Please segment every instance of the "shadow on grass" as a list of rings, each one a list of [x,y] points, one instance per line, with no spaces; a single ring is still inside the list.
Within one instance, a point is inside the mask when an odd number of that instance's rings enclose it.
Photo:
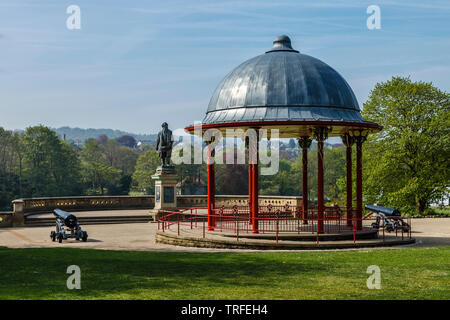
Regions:
[[[220,294],[224,288],[228,292],[238,292],[242,298],[249,297],[254,291],[275,290],[279,287],[289,290],[289,288],[314,284],[323,289],[328,284],[323,281],[333,281],[348,285],[357,281],[365,284],[367,266],[375,263],[390,271],[392,277],[398,279],[409,267],[409,274],[418,276],[425,271],[432,270],[438,275],[447,272],[450,250],[425,248],[421,249],[332,252],[272,253],[268,252],[242,253],[204,253],[111,251],[68,248],[29,249],[4,249],[0,254],[0,298],[50,299],[57,298],[95,298],[100,299],[104,297],[169,298],[223,298]],[[66,290],[67,266],[75,264],[80,267],[82,275],[82,290]]]
[[[114,290],[119,288],[124,291],[137,288],[144,289],[180,289],[199,286],[221,287],[230,285],[240,287],[255,286],[266,287],[268,282],[276,283],[279,278],[291,274],[321,273],[330,269],[326,266],[310,260],[286,261],[277,259],[270,255],[260,255],[241,253],[176,253],[154,252],[129,252],[60,248],[18,249],[6,251],[1,258],[0,269],[7,266],[7,270],[1,270],[0,277],[0,292],[9,287],[14,293],[14,288],[26,286],[31,291],[51,288],[50,292],[59,287],[65,289],[66,280],[69,275],[65,273],[68,266],[74,264],[80,267],[84,283],[83,292],[88,295],[91,291],[100,295],[110,293]]]

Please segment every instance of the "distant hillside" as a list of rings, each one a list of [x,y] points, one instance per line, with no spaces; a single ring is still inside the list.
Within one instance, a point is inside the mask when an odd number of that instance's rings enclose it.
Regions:
[[[145,142],[150,143],[156,140],[157,134],[136,134],[118,130],[108,129],[96,129],[90,128],[86,129],[78,128],[64,127],[60,127],[62,128],[52,129],[56,131],[57,135],[63,138],[65,133],[66,140],[72,140],[82,142],[87,139],[92,138],[96,139],[99,136],[105,134],[109,139],[119,138],[120,136],[127,135],[133,136],[136,140]]]

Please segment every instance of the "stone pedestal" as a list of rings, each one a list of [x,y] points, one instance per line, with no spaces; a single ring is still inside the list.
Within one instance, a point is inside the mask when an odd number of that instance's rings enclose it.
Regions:
[[[155,183],[155,204],[154,208],[150,213],[155,221],[157,218],[157,214],[159,209],[168,209],[177,207],[177,199],[176,190],[177,176],[174,166],[168,167],[158,167],[155,174],[151,176]]]
[[[23,199],[13,200],[13,206],[12,225],[13,227],[17,227],[24,226],[24,213],[25,205]]]

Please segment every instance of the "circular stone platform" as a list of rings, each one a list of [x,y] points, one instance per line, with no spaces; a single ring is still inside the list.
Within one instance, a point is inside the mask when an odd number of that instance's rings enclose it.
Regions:
[[[326,233],[317,235],[316,233],[298,233],[294,232],[290,233],[279,233],[277,237],[276,233],[262,233],[258,234],[246,233],[240,233],[239,238],[251,239],[256,240],[276,240],[278,236],[278,239],[279,240],[296,241],[311,241],[316,242],[318,237],[320,241],[332,241],[353,240],[354,236],[357,240],[370,239],[378,239],[378,234],[377,230],[369,229],[365,229],[367,230],[355,232],[355,236],[352,232]],[[230,238],[236,238],[236,233],[226,232],[208,232],[208,234]]]
[[[372,247],[382,247],[411,244],[416,242],[414,238],[408,238],[405,233],[402,241],[402,236],[389,235],[385,235],[385,239],[376,237],[369,239],[366,238],[353,241],[353,234],[350,239],[336,238],[336,234],[320,235],[318,244],[312,240],[311,235],[302,235],[302,237],[293,237],[293,235],[286,234],[278,237],[278,241],[275,240],[276,235],[268,234],[254,235],[248,234],[244,234],[237,239],[235,234],[229,234],[225,235],[217,232],[206,232],[204,239],[202,230],[188,229],[181,230],[179,236],[175,225],[174,230],[157,231],[155,237],[155,242],[179,246],[210,248],[237,249],[272,250],[309,250],[332,249],[371,248]],[[327,240],[323,237],[331,236]],[[342,236],[348,237],[348,234]]]

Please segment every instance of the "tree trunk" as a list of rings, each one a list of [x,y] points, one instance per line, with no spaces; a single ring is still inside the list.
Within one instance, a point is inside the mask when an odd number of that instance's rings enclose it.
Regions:
[[[415,203],[416,213],[420,215],[423,215],[426,208],[426,202],[425,200],[420,198],[419,195],[416,195],[415,198]]]

